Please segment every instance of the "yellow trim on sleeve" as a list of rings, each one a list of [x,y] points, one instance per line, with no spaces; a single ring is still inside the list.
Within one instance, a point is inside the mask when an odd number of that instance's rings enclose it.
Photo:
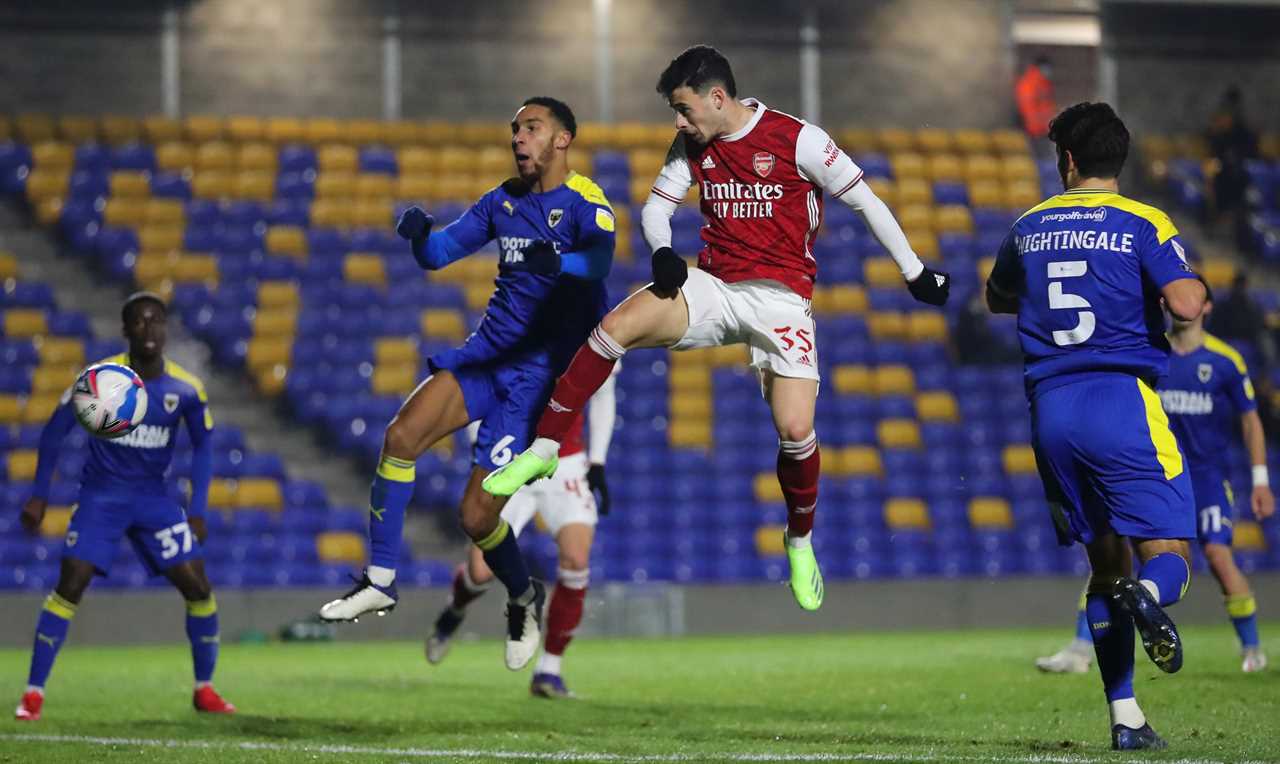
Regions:
[[[189,385],[195,389],[199,399],[203,403],[207,403],[208,399],[204,385],[200,379],[174,362],[166,359],[165,364],[165,373]]]
[[[1150,436],[1159,462],[1163,469],[1166,480],[1170,480],[1182,474],[1184,468],[1182,455],[1179,449],[1176,439],[1169,426],[1167,415],[1164,411],[1158,394],[1154,391],[1142,380],[1136,380],[1144,405]]]
[[[187,614],[197,617],[206,617],[214,615],[217,611],[217,608],[215,596],[211,593],[208,599],[194,602],[187,602]]]
[[[73,619],[77,609],[77,605],[63,598],[54,591],[46,598],[43,609],[52,613],[66,620]]]
[[[475,542],[476,546],[483,551],[489,551],[497,547],[506,537],[510,531],[510,526],[506,521],[500,518],[497,528],[490,534],[483,539]]]
[[[1240,374],[1247,376],[1248,372],[1247,366],[1241,354],[1227,343],[1213,335],[1205,333],[1204,338],[1204,348],[1213,353],[1225,357],[1231,361]]]
[[[385,479],[397,482],[413,482],[415,478],[415,462],[383,455],[377,469],[377,475]]]
[[[1177,228],[1163,211],[1151,206],[1109,191],[1069,192],[1052,197],[1028,210],[1018,220],[1043,210],[1069,207],[1079,207],[1092,208],[1105,206],[1126,212],[1147,221],[1154,227],[1158,242],[1162,245],[1173,236],[1178,234]]]
[[[1252,593],[1245,593],[1247,594],[1230,595],[1225,598],[1225,603],[1226,609],[1230,618],[1244,618],[1255,615],[1257,610],[1256,599]]]
[[[600,205],[612,210],[611,206],[600,186],[586,176],[574,172],[569,175],[566,181],[566,186],[577,193],[590,203]]]

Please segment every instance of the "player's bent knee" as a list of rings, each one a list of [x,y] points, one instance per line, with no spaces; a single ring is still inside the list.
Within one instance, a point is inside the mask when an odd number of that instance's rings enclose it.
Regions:
[[[589,551],[583,551],[573,550],[568,552],[562,551],[559,556],[558,563],[560,570],[578,573],[589,570]]]
[[[403,418],[397,417],[387,426],[384,436],[383,454],[406,459],[415,459],[419,456],[418,449],[418,434]]]
[[[484,539],[496,529],[499,521],[499,513],[482,501],[478,500],[469,500],[465,498],[461,505],[460,518],[460,525],[469,538],[476,540]]]

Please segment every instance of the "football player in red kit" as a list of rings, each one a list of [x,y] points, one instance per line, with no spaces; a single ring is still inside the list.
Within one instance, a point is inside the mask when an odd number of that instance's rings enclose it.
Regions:
[[[484,480],[483,489],[496,496],[510,495],[526,483],[555,473],[559,445],[587,402],[625,352],[631,348],[666,347],[677,350],[747,343],[779,436],[777,473],[788,510],[786,541],[792,593],[803,610],[816,610],[823,601],[823,582],[811,544],[819,476],[819,452],[814,423],[819,378],[811,299],[817,267],[811,248],[822,219],[823,192],[860,212],[869,228],[901,268],[908,289],[917,300],[934,305],[944,305],[949,292],[950,276],[930,270],[917,257],[890,211],[863,180],[862,171],[822,129],[749,98],[739,99],[729,61],[711,46],[694,46],[681,53],[661,75],[657,88],[674,111],[677,136],[642,211],[642,226],[652,254],[653,283],[629,297],[602,320],[559,380],[539,422],[536,439],[526,451]],[[698,184],[704,224],[697,269],[691,270],[671,246],[671,217],[691,186]]]

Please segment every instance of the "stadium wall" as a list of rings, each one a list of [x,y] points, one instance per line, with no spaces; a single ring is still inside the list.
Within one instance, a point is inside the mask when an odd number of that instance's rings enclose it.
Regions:
[[[659,636],[670,634],[794,633],[1026,627],[1059,627],[1065,639],[1072,633],[1075,609],[1083,581],[1067,577],[1038,578],[829,582],[823,610],[801,615],[782,586],[736,585],[607,587],[592,588],[581,635]],[[178,594],[165,588],[136,591],[90,591],[78,611],[69,637],[73,645],[171,643],[184,641],[183,610]],[[333,589],[271,589],[217,591],[222,638],[230,643],[249,631],[275,635],[284,624],[310,616],[318,604],[333,596]],[[338,629],[339,640],[422,639],[448,594],[443,588],[404,588],[397,612],[385,618],[369,617]],[[44,594],[0,595],[0,607],[9,617],[0,620],[0,646],[29,646]],[[1220,595],[1213,581],[1197,574],[1187,598],[1173,610],[1179,624],[1217,624],[1226,620]],[[502,633],[500,596],[492,595],[469,609],[465,632],[486,636]],[[1280,591],[1280,573],[1251,575],[1254,591],[1260,594],[1263,616],[1269,611],[1266,593]]]

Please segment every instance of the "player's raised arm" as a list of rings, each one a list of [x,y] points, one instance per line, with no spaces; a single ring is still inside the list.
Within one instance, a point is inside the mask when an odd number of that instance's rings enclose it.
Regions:
[[[796,163],[802,174],[836,199],[859,212],[873,234],[899,266],[913,296],[918,300],[935,305],[944,305],[949,294],[949,275],[928,269],[912,249],[904,232],[886,205],[863,180],[863,172],[823,129],[806,123],[799,133],[796,145]]]
[[[21,522],[28,531],[35,532],[39,527],[43,519],[62,443],[76,422],[70,399],[71,389],[68,388],[42,431],[37,452],[37,466],[32,487],[32,495],[24,506],[21,513]]]
[[[435,222],[434,217],[417,206],[410,207],[403,212],[397,224],[397,234],[410,242],[414,258],[424,270],[438,270],[480,249],[493,238],[490,209],[492,191],[483,197],[455,221],[434,235],[431,230]]]
[[[652,254],[652,271],[655,284],[660,291],[669,292],[682,286],[687,276],[687,265],[671,247],[672,240],[671,219],[676,209],[692,186],[692,176],[687,160],[684,137],[678,134],[670,148],[663,168],[659,174],[642,209],[641,220],[643,234]]]

